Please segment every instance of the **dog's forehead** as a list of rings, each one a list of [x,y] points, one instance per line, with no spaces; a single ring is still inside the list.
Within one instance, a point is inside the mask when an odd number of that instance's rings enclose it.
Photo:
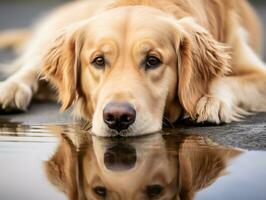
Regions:
[[[90,24],[88,28],[93,32],[98,35],[99,34],[105,35],[109,34],[113,32],[117,33],[126,34],[130,33],[135,35],[139,34],[143,34],[143,32],[148,32],[152,34],[154,32],[167,32],[168,26],[169,28],[169,23],[166,22],[165,17],[170,17],[163,14],[160,10],[153,8],[142,6],[131,6],[127,7],[117,8],[105,11],[95,16],[90,19]]]
[[[91,41],[90,46],[101,46],[107,43],[114,49],[119,48],[119,46],[125,46],[126,43],[130,47],[137,46],[142,49],[165,46],[165,44],[169,44],[169,42],[172,38],[171,24],[169,23],[157,14],[157,10],[153,10],[148,9],[148,12],[143,12],[147,9],[140,7],[137,11],[127,8],[117,9],[110,11],[104,12],[92,18],[89,23],[86,31],[88,36],[87,39]]]

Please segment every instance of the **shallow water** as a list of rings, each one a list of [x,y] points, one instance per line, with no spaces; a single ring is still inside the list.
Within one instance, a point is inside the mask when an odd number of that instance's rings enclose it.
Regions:
[[[163,199],[168,200],[172,199],[225,200],[266,200],[265,184],[266,180],[266,151],[250,151],[217,144],[207,137],[193,134],[182,134],[176,130],[169,134],[158,134],[137,138],[127,138],[106,139],[93,137],[74,125],[52,126],[27,126],[19,124],[0,122],[0,157],[1,161],[0,180],[0,199],[5,200],[28,199],[26,200],[67,199],[79,200],[88,199],[119,199],[128,200]]]

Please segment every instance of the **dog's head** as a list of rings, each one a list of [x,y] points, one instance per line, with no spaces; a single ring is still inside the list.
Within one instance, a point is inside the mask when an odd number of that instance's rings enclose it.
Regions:
[[[197,192],[209,186],[221,176],[225,174],[226,167],[231,160],[240,154],[239,150],[223,147],[216,144],[206,138],[194,136],[188,137],[163,136],[158,134],[142,138],[134,138],[126,140],[118,140],[104,139],[88,136],[90,135],[74,134],[70,137],[66,134],[61,134],[61,140],[56,152],[50,160],[45,163],[45,168],[48,178],[57,188],[66,193],[69,199],[110,199],[114,200],[119,199],[159,199],[192,200]]]
[[[57,87],[59,91],[59,97],[62,103],[62,111],[74,104],[76,114],[93,121],[92,132],[99,136],[122,135],[132,135],[148,133],[160,130],[162,126],[163,116],[171,122],[176,121],[183,110],[193,118],[195,114],[195,106],[198,99],[207,93],[209,83],[216,77],[228,71],[228,54],[225,47],[219,43],[202,27],[192,19],[186,18],[178,20],[157,9],[140,6],[116,8],[106,11],[89,19],[65,28],[52,43],[43,60],[44,66],[44,73]]]

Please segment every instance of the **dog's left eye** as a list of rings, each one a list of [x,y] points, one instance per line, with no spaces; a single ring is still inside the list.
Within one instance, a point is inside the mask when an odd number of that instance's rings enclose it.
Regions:
[[[95,192],[98,196],[103,197],[105,198],[107,195],[107,189],[105,187],[101,186],[95,186],[97,187],[93,188],[94,194]]]
[[[145,61],[145,68],[148,69],[152,69],[156,68],[161,65],[161,60],[158,58],[154,56],[148,56]]]
[[[106,63],[105,60],[106,59],[102,56],[99,56],[95,58],[92,62],[93,65],[97,68],[104,68]]]

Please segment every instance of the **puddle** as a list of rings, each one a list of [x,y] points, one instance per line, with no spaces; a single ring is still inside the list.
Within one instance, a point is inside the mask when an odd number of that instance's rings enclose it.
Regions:
[[[170,134],[158,134],[137,138],[125,138],[107,139],[92,137],[87,133],[74,126],[27,126],[19,124],[0,122],[0,158],[1,162],[0,179],[0,200],[9,200],[25,199],[30,200],[64,199],[79,200],[109,199],[114,200],[144,200],[148,199],[181,200],[233,200],[237,199],[246,200],[266,200],[265,186],[266,182],[266,151],[249,151],[222,145],[216,143],[206,136],[201,136],[193,134],[182,134],[178,132]]]

